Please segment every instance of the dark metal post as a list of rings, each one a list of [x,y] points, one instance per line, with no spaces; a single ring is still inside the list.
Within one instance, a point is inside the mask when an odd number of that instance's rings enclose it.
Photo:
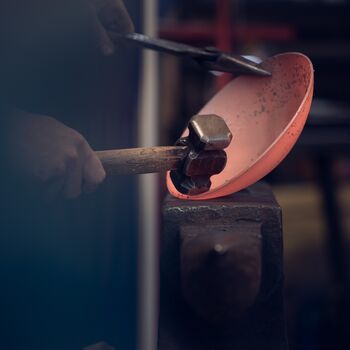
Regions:
[[[283,304],[283,284],[281,211],[268,186],[263,184],[258,184],[229,197],[206,201],[183,201],[167,196],[163,208],[163,230],[161,244],[161,299],[159,333],[159,350],[233,350],[284,350],[288,348],[285,330],[285,322]]]

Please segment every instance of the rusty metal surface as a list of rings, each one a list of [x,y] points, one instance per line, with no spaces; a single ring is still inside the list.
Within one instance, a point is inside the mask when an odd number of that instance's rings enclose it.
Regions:
[[[225,168],[227,161],[227,156],[225,150],[230,144],[233,137],[229,128],[223,119],[219,116],[212,114],[207,115],[197,115],[191,118],[188,128],[188,136],[181,137],[176,144],[178,146],[184,146],[188,147],[189,151],[181,166],[171,171],[170,176],[173,184],[180,193],[191,195],[198,194],[209,191],[211,184],[211,176],[219,174]]]
[[[207,201],[184,201],[170,197],[166,198],[163,207],[163,233],[161,243],[161,304],[159,330],[159,350],[198,350],[215,349],[264,350],[287,349],[282,290],[283,284],[281,210],[267,185],[257,184],[249,188],[228,197]]]

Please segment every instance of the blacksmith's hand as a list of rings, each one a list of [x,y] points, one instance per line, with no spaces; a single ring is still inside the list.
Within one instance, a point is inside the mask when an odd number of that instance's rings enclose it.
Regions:
[[[34,114],[16,110],[12,112],[9,124],[7,128],[7,136],[6,153],[11,160],[13,169],[30,181],[38,184],[50,198],[60,195],[69,198],[76,198],[83,192],[91,192],[104,181],[105,172],[101,163],[83,136],[76,131],[66,126],[52,117]]]
[[[122,0],[86,0],[89,1],[92,12],[94,32],[97,44],[104,55],[112,55],[115,51],[116,47],[108,35],[108,31],[116,32],[121,34],[133,32],[134,30],[132,21]]]

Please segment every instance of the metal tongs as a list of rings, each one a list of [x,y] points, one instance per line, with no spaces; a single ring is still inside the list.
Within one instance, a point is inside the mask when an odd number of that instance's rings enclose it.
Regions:
[[[227,72],[237,75],[242,74],[264,76],[270,76],[271,73],[262,68],[257,64],[241,56],[223,52],[214,47],[202,48],[192,46],[185,44],[151,37],[138,33],[124,34],[120,34],[113,32],[108,32],[111,38],[116,41],[123,41],[144,48],[177,56],[187,57],[195,61],[204,68],[209,71]]]

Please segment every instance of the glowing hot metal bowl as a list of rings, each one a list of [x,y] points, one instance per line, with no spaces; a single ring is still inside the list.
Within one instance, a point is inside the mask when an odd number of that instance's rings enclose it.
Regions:
[[[295,144],[303,129],[312,103],[314,79],[313,67],[311,61],[305,56],[299,53],[285,53],[270,58],[263,63],[263,67],[272,72],[272,77],[265,78],[248,76],[241,76],[233,80],[222,90],[201,110],[199,114],[216,114],[224,118],[234,137],[232,142],[226,150],[228,158],[227,165],[223,172],[211,178],[212,186],[209,192],[193,196],[184,195],[176,190],[168,174],[167,179],[167,186],[169,191],[173,196],[183,199],[199,200],[216,198],[234,193],[258,181],[274,169],[287,155]]]

